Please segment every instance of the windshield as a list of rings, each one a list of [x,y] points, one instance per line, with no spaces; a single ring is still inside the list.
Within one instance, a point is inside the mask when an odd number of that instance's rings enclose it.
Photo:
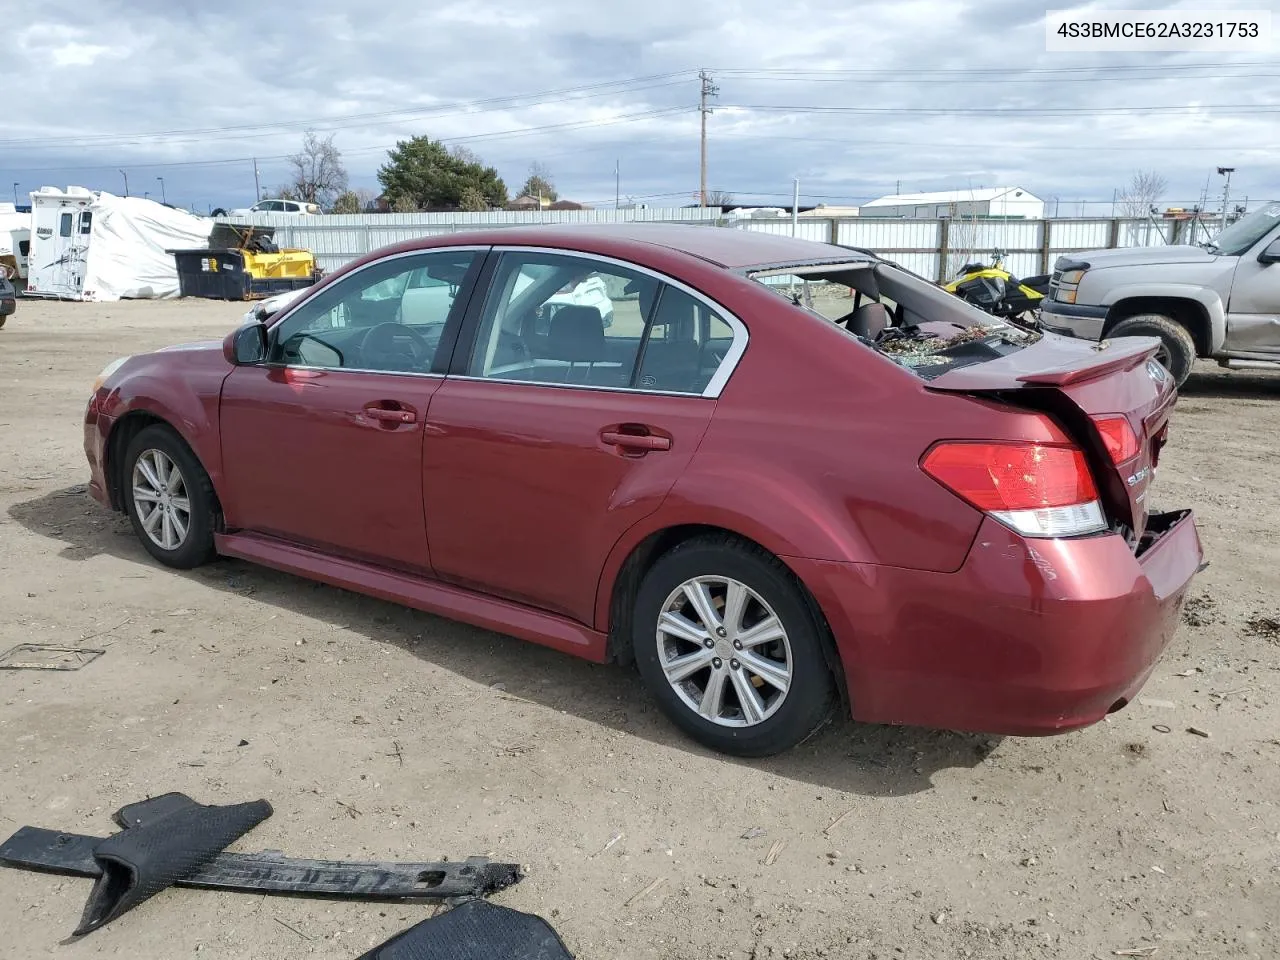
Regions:
[[[1041,338],[1039,334],[1000,320],[902,268],[888,263],[867,261],[841,264],[803,265],[748,271],[748,275],[796,306],[825,319],[885,357],[929,380],[949,370],[1016,352]]]
[[[1209,245],[1215,252],[1228,256],[1238,256],[1243,254],[1280,223],[1280,202],[1271,202],[1236,222],[1222,231]]]

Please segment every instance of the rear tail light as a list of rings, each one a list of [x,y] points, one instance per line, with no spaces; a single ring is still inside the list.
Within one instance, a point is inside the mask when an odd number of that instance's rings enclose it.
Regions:
[[[939,443],[928,452],[921,463],[925,472],[966,501],[1024,536],[1039,537],[1077,536],[1106,530],[1106,522],[1084,454],[1074,446],[1041,444],[1029,442],[987,442],[959,441]]]
[[[1126,462],[1140,453],[1139,441],[1128,419],[1123,416],[1092,417],[1095,425],[1113,462],[1118,465]]]

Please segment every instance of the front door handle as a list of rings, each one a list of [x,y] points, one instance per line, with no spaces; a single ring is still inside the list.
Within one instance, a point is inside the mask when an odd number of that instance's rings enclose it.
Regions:
[[[416,410],[399,405],[391,406],[387,402],[367,404],[364,408],[364,412],[370,419],[393,424],[411,424],[417,422]]]
[[[665,451],[671,449],[672,442],[669,437],[651,434],[636,434],[610,430],[606,430],[601,432],[601,438],[604,443],[620,447],[624,449],[647,452],[652,451]]]

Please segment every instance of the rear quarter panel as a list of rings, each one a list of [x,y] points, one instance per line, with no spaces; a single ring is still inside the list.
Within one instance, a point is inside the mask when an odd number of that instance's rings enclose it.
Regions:
[[[750,345],[722,394],[699,450],[657,511],[629,531],[609,557],[597,606],[597,625],[605,628],[612,584],[627,555],[650,534],[674,526],[696,523],[721,527],[751,539],[780,557],[953,572],[962,566],[983,516],[919,469],[920,458],[937,440],[997,438],[1051,441],[1061,437],[1040,418],[993,402],[930,392],[922,379],[871,351],[832,324],[791,305],[761,287],[759,297],[751,289],[722,289],[716,298],[749,326]]]

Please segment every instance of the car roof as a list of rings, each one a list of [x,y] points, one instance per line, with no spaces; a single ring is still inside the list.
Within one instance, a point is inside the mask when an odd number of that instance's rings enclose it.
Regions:
[[[687,254],[728,269],[762,268],[769,265],[872,260],[875,256],[865,251],[778,234],[706,225],[630,222],[632,223],[544,225],[471,230],[407,242],[396,246],[399,251],[448,245],[479,244],[562,247],[588,253],[611,254],[617,252],[619,243],[656,246]]]

